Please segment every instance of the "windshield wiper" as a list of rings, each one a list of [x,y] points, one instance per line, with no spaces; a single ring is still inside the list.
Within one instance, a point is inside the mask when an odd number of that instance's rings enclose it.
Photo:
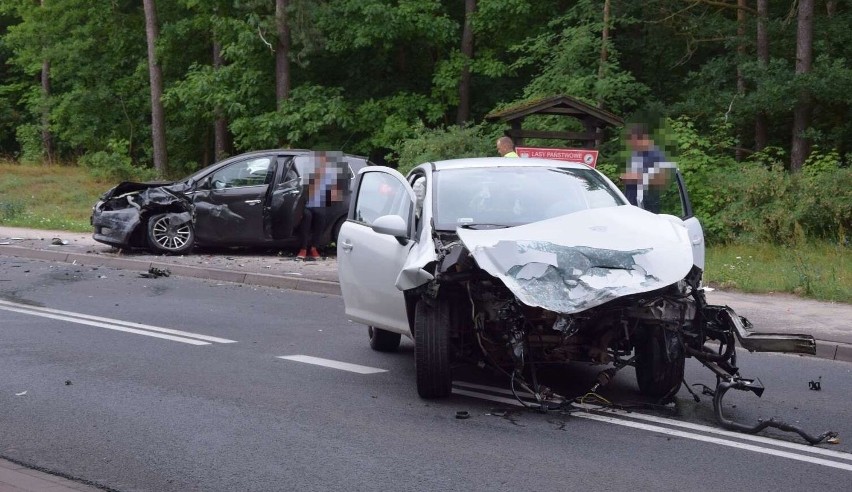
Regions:
[[[459,226],[460,228],[476,230],[483,229],[498,229],[512,227],[506,224],[484,223],[469,223],[467,224],[463,224]]]

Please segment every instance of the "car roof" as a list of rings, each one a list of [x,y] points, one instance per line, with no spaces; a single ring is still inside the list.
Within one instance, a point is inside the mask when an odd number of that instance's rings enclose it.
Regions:
[[[537,158],[516,158],[494,157],[486,157],[482,158],[464,158],[430,162],[433,169],[437,171],[454,169],[475,168],[514,167],[552,167],[557,166],[562,168],[591,169],[584,164]]]

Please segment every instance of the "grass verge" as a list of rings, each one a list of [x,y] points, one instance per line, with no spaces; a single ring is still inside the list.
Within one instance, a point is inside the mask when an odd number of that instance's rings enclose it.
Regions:
[[[786,292],[817,299],[852,303],[852,277],[849,272],[849,258],[850,248],[826,242],[808,242],[793,246],[779,246],[767,244],[748,244],[716,246],[708,248],[704,281],[710,285],[725,289],[734,289],[754,293]]]
[[[89,221],[92,207],[103,192],[112,185],[98,181],[91,177],[85,169],[75,166],[50,166],[18,164],[6,161],[0,163],[0,225],[40,229],[85,232],[92,230]]]

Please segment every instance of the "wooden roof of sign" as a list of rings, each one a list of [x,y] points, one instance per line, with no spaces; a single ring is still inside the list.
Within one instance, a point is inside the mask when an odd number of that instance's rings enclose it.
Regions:
[[[592,120],[594,127],[619,126],[623,125],[623,119],[605,110],[595,107],[576,98],[564,95],[557,95],[523,102],[497,111],[493,111],[484,117],[488,121],[500,121],[509,122],[522,119],[529,115],[538,114],[562,115],[571,116],[581,120]]]

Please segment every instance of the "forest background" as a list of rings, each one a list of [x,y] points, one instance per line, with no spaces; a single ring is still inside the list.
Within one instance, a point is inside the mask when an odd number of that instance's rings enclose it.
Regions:
[[[770,244],[782,247],[816,241],[835,249],[844,278],[852,215],[852,6],[847,0],[144,0],[3,0],[0,4],[0,155],[15,165],[39,164],[83,167],[100,180],[178,178],[226,156],[259,148],[342,149],[403,170],[428,159],[495,154],[494,139],[507,128],[484,120],[489,112],[535,99],[562,94],[578,98],[632,122],[652,123],[657,142],[681,168],[710,244]],[[599,168],[615,180],[628,155],[618,128],[602,142]],[[524,125],[543,130],[571,130],[566,118],[532,117]],[[0,222],[22,211],[0,188]],[[531,141],[541,146],[571,146],[571,142]]]

